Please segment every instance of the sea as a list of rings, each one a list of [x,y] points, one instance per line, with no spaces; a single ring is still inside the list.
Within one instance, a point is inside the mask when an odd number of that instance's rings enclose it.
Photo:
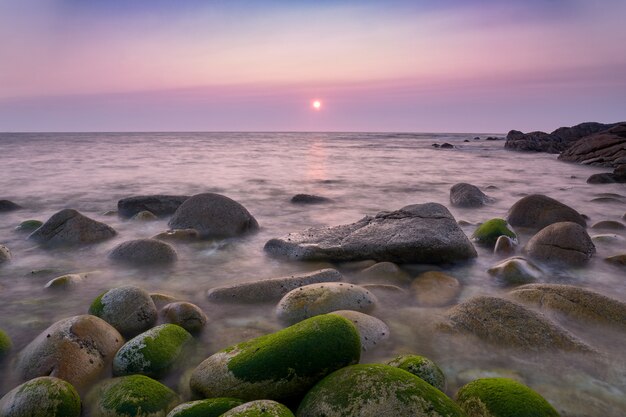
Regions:
[[[358,282],[358,270],[352,265],[294,262],[269,257],[262,248],[267,240],[311,227],[347,224],[381,211],[392,211],[410,204],[436,202],[446,205],[469,237],[480,222],[496,217],[505,217],[510,206],[525,195],[539,193],[555,198],[588,216],[590,225],[603,220],[623,221],[626,210],[626,188],[623,184],[587,185],[586,178],[609,169],[561,162],[553,154],[505,151],[501,134],[234,132],[155,133],[0,133],[0,197],[20,204],[25,209],[0,214],[0,243],[11,249],[13,260],[0,266],[0,327],[13,338],[14,354],[0,364],[0,396],[17,385],[13,370],[15,354],[55,321],[87,312],[92,300],[102,292],[120,285],[134,285],[199,305],[210,318],[193,354],[162,382],[184,394],[190,369],[220,348],[280,329],[272,304],[218,304],[209,302],[205,291],[218,286],[308,272],[331,266],[341,270],[347,281]],[[623,329],[594,325],[545,312],[546,316],[601,352],[593,358],[562,352],[540,354],[500,348],[472,337],[443,335],[435,329],[448,308],[421,308],[409,295],[404,302],[386,302],[382,299],[373,314],[390,325],[390,338],[362,354],[362,363],[385,362],[397,354],[414,353],[429,357],[442,368],[448,379],[446,392],[452,397],[459,387],[477,377],[502,376],[518,379],[540,393],[565,416],[626,416],[626,336]],[[136,195],[163,194],[193,195],[207,192],[221,193],[243,204],[259,223],[259,232],[239,238],[174,244],[180,258],[173,267],[141,269],[112,265],[106,255],[115,245],[127,240],[150,237],[168,229],[166,218],[148,222],[123,219],[114,214],[119,199]],[[84,247],[43,249],[14,229],[23,219],[45,220],[63,208],[71,208],[113,227],[119,234],[109,241]],[[603,259],[626,251],[626,232],[600,232],[589,228],[590,235],[605,235],[595,240],[597,253],[586,268],[548,270],[542,281],[582,286],[626,302],[626,277],[624,270],[606,263]],[[412,276],[428,270],[440,270],[458,279],[463,287],[457,303],[481,294],[503,296],[510,290],[485,272],[502,259],[479,246],[476,261],[449,266],[409,265],[404,268]],[[477,210],[452,207],[449,201],[450,187],[459,182],[475,184],[495,201]],[[68,291],[54,291],[44,288],[49,279],[65,274],[90,272],[87,279]],[[331,204],[293,205],[290,198],[299,192],[332,198]],[[431,146],[446,142],[455,146],[451,150]],[[530,236],[520,235],[521,246]],[[500,140],[486,140],[486,136],[496,136]]]

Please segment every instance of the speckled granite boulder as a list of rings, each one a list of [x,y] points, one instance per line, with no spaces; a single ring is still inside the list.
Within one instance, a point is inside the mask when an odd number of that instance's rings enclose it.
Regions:
[[[0,416],[5,417],[79,417],[81,414],[81,401],[79,395],[71,384],[63,380],[54,377],[46,376],[33,379],[13,389],[0,399]]]
[[[457,207],[474,208],[481,207],[492,201],[492,200],[477,187],[471,184],[465,183],[458,183],[451,187],[450,192],[450,202],[453,206]]]
[[[510,225],[514,227],[521,227],[535,230],[539,230],[554,223],[563,222],[574,222],[586,228],[586,221],[577,211],[566,205],[556,200],[544,195],[538,194],[533,194],[522,198],[518,201],[510,208],[507,216],[507,220]]]
[[[149,293],[142,289],[134,286],[124,286],[112,289],[98,296],[92,303],[89,309],[89,313],[103,319],[114,327],[124,335],[132,337],[150,328],[157,321],[157,309]]]
[[[438,366],[431,360],[423,356],[409,354],[397,356],[386,364],[402,369],[420,378],[441,391],[445,391],[446,385],[446,379],[444,374]]]
[[[372,349],[385,340],[389,339],[390,331],[386,323],[376,317],[355,311],[349,310],[340,310],[330,313],[346,318],[352,322],[359,332],[362,350],[365,351]]]
[[[222,417],[294,417],[294,414],[285,406],[277,402],[270,400],[258,400],[243,404],[232,409],[223,414]]]
[[[179,326],[191,333],[197,333],[202,331],[207,322],[208,319],[204,312],[197,306],[191,303],[185,302],[175,302],[167,304],[163,307],[160,313],[165,321]]]
[[[177,253],[171,245],[156,239],[138,239],[124,242],[115,247],[109,254],[109,258],[117,262],[135,265],[160,265],[174,263],[177,259]]]
[[[592,240],[583,227],[576,223],[570,222],[558,222],[550,225],[541,230],[534,236],[530,239],[524,248],[524,253],[532,259],[545,263],[566,265],[571,266],[580,266],[585,264],[595,253],[595,247]]]
[[[93,243],[102,241],[114,237],[117,233],[114,229],[107,225],[85,216],[73,209],[64,209],[55,214],[40,227],[30,234],[28,238],[42,244],[53,245],[73,245]]]

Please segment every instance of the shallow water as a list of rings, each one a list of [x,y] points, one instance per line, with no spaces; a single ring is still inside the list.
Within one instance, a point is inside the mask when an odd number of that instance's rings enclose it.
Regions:
[[[0,198],[13,200],[27,209],[0,214],[0,243],[12,249],[13,261],[0,267],[0,326],[12,336],[16,352],[50,324],[65,317],[85,313],[94,296],[120,284],[134,284],[153,292],[165,292],[195,303],[204,308],[211,320],[196,354],[188,365],[226,345],[280,328],[270,306],[245,306],[211,305],[205,298],[205,290],[220,285],[310,271],[328,265],[286,262],[267,257],[262,246],[268,239],[313,226],[349,223],[379,211],[399,209],[405,205],[432,201],[447,205],[456,219],[476,223],[494,217],[503,217],[510,206],[525,194],[544,193],[569,205],[590,217],[589,225],[601,220],[620,220],[626,209],[626,186],[618,184],[590,185],[584,182],[589,175],[608,170],[558,162],[555,155],[510,152],[503,149],[503,141],[473,141],[474,134],[256,133],[174,133],[0,134]],[[384,303],[375,314],[390,323],[392,334],[390,341],[364,355],[363,362],[388,359],[393,354],[411,351],[429,355],[447,371],[450,395],[468,375],[504,368],[541,392],[567,416],[618,416],[626,413],[625,336],[612,330],[561,321],[568,329],[603,352],[600,364],[568,355],[534,356],[512,353],[468,339],[430,337],[425,329],[443,310]],[[103,215],[116,207],[117,199],[140,194],[195,194],[208,191],[222,193],[242,203],[259,220],[260,232],[240,239],[176,245],[180,260],[169,269],[145,270],[115,267],[107,261],[106,253],[121,241],[152,236],[167,229],[167,219],[145,223]],[[115,228],[120,234],[108,242],[77,249],[42,250],[13,229],[23,220],[33,218],[43,220],[63,208],[74,208]],[[617,232],[621,239],[597,245],[597,255],[586,269],[554,272],[547,281],[581,285],[626,301],[626,281],[623,271],[604,263],[602,258],[626,251],[626,234]],[[501,294],[507,291],[492,280],[485,271],[500,259],[478,247],[479,257],[472,263],[444,268],[463,283],[462,300],[477,294]],[[496,199],[493,204],[480,209],[459,209],[449,206],[449,188],[457,182],[471,182]],[[99,271],[71,292],[50,292],[43,288],[49,279],[69,272]],[[289,204],[289,198],[296,193],[318,194],[334,199],[332,204],[307,206]],[[0,395],[13,387],[10,359],[0,364]],[[433,149],[431,143],[455,143],[456,149]],[[176,388],[177,373],[165,381]],[[609,193],[619,196],[593,202]],[[469,236],[476,226],[462,227]],[[409,267],[413,274],[423,268]],[[591,235],[602,233],[589,229]]]

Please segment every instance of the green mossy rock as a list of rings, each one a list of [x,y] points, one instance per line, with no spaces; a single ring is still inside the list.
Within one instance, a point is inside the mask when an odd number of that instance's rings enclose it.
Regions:
[[[300,404],[297,413],[298,417],[376,417],[383,416],[406,417],[465,417],[463,411],[443,393],[420,378],[402,369],[382,364],[370,364],[349,366],[330,374],[309,391]]]
[[[177,360],[184,348],[193,338],[189,332],[176,324],[164,324],[153,328],[135,337],[122,346],[115,356],[113,362],[113,372],[115,376],[120,376],[134,374],[141,374],[156,378],[163,376]]]
[[[164,385],[144,375],[132,375],[107,380],[96,386],[87,396],[91,417],[165,417],[179,402],[179,398],[176,393]]]
[[[294,417],[294,414],[285,406],[277,402],[269,400],[259,400],[255,401],[249,402],[234,408],[223,414],[222,417]]]
[[[63,380],[53,377],[38,377],[22,384],[6,394],[0,401],[0,416],[5,417],[79,417],[81,413],[81,401],[79,395],[71,384]]]
[[[12,347],[12,342],[10,338],[4,331],[0,329],[0,358],[1,358],[8,354]]]
[[[117,329],[120,333],[126,337],[133,337],[151,328],[157,320],[158,315],[156,307],[149,293],[142,289],[137,287],[128,285],[112,289],[101,294],[94,299],[89,309],[89,314],[99,317],[107,322]]]
[[[27,220],[22,222],[14,229],[21,232],[31,232],[37,229],[43,225],[43,222],[38,220]]]
[[[238,399],[222,397],[189,402],[181,404],[172,410],[166,417],[217,417],[221,416],[228,411],[245,403],[243,401]]]
[[[361,349],[359,333],[350,321],[337,315],[319,315],[303,321],[275,333],[259,337],[230,347],[211,356],[201,363],[192,373],[190,384],[192,391],[205,398],[218,397],[233,397],[247,400],[266,399],[279,400],[293,398],[303,394],[323,377],[336,370],[359,361]]]
[[[472,236],[472,240],[480,244],[493,247],[500,236],[506,236],[516,241],[517,237],[516,234],[509,228],[506,220],[499,218],[494,218],[483,223],[475,230]]]
[[[483,378],[471,382],[460,388],[456,397],[457,401],[463,410],[467,413],[468,417],[559,417],[558,412],[540,395],[528,387],[514,380],[506,378]]]
[[[409,354],[398,356],[387,363],[388,365],[402,369],[422,379],[434,387],[444,392],[446,385],[446,381],[444,373],[441,370],[432,360],[422,356]]]

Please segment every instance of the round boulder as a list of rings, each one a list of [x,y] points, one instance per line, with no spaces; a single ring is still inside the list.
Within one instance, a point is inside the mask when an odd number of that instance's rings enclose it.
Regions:
[[[258,229],[258,224],[255,218],[239,203],[222,195],[213,193],[197,194],[185,201],[176,211],[168,224],[172,229],[195,229],[203,238],[216,238],[233,237]]]
[[[213,398],[188,402],[179,405],[172,410],[166,417],[220,417],[226,412],[245,403],[244,401],[233,398],[222,397],[220,398]]]
[[[379,262],[361,271],[358,275],[357,279],[359,283],[372,283],[398,285],[406,285],[410,283],[411,277],[396,264],[391,262]]]
[[[318,283],[304,286],[293,290],[286,294],[279,302],[276,308],[277,317],[285,323],[292,324],[317,315],[324,314],[339,310],[352,310],[367,313],[373,311],[377,304],[377,299],[371,292],[359,286],[345,283]]]
[[[605,221],[601,221],[596,223],[591,226],[592,229],[617,230],[622,230],[626,229],[626,225],[618,221],[606,220]]]
[[[138,265],[160,265],[173,263],[177,260],[177,256],[176,252],[172,246],[159,240],[153,239],[137,239],[121,243],[109,253],[109,258],[117,262]]]
[[[510,225],[514,227],[521,227],[536,230],[542,229],[554,223],[563,222],[573,222],[578,224],[583,227],[586,227],[586,222],[582,215],[570,207],[556,200],[544,195],[538,194],[533,194],[522,198],[511,207],[508,213],[507,220]]]
[[[81,413],[81,401],[79,395],[71,384],[61,379],[48,376],[33,379],[20,385],[9,392],[0,400],[0,416],[7,417],[79,417]]]
[[[258,400],[243,404],[232,409],[223,414],[222,417],[294,417],[294,414],[285,406],[277,402],[270,400]]]
[[[595,247],[590,237],[584,228],[578,224],[573,222],[561,222],[554,223],[542,229],[534,236],[530,240],[524,248],[524,252],[530,257],[541,262],[574,266],[580,266],[589,261],[595,252]]]
[[[359,332],[362,350],[366,351],[371,349],[384,340],[388,339],[390,333],[389,326],[381,320],[375,317],[355,311],[349,310],[341,310],[330,313],[346,318],[352,322]]]
[[[513,240],[513,239],[507,236],[502,235],[498,237],[495,244],[493,253],[496,255],[510,255],[514,253],[516,249],[517,244],[517,240]]]
[[[158,220],[158,217],[150,211],[145,210],[139,212],[132,217],[131,220],[142,221],[153,221]]]
[[[483,206],[492,200],[477,187],[471,184],[465,183],[458,183],[451,187],[450,192],[450,201],[452,206],[459,207],[474,208]]]
[[[370,364],[349,366],[332,373],[317,384],[309,391],[300,404],[297,414],[300,417],[320,417],[402,416],[421,417],[463,417],[464,413],[456,404],[443,393],[420,378],[402,369],[382,364]]]
[[[73,245],[93,243],[109,239],[115,236],[117,232],[109,226],[85,216],[73,209],[65,209],[58,212],[51,217],[40,227],[30,234],[28,238],[41,244],[54,245]]]
[[[168,304],[161,309],[161,314],[166,322],[174,324],[179,326],[191,333],[196,333],[201,331],[204,327],[208,319],[204,312],[197,306],[191,303],[185,302],[174,302]]]
[[[492,267],[487,271],[490,275],[498,279],[500,283],[506,286],[513,285],[519,285],[528,284],[537,281],[543,276],[543,272],[541,269],[531,262],[522,257],[513,257],[507,259]]]
[[[125,336],[134,336],[150,328],[157,321],[157,309],[149,293],[140,288],[132,286],[125,286],[112,289],[98,296],[92,303],[89,309],[89,314],[99,317],[109,323]]]
[[[446,385],[446,379],[444,374],[435,362],[423,356],[409,354],[405,354],[396,357],[387,363],[387,365],[402,369],[420,378],[441,391],[445,391]]]
[[[415,298],[419,305],[427,307],[437,307],[452,304],[456,299],[461,291],[461,285],[457,279],[442,272],[436,271],[428,271],[421,274],[412,281],[411,290]]]

